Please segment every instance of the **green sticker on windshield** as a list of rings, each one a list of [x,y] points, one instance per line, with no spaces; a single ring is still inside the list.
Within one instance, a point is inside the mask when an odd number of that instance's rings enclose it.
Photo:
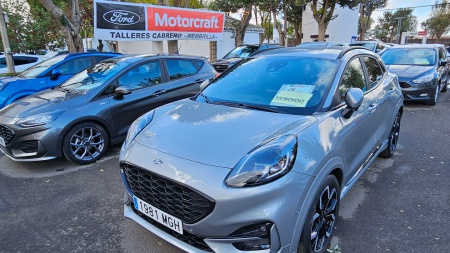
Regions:
[[[307,103],[311,99],[312,95],[311,93],[314,89],[314,85],[294,84],[286,84],[288,85],[283,85],[272,100],[270,105],[279,106],[288,106],[301,107],[305,107]]]

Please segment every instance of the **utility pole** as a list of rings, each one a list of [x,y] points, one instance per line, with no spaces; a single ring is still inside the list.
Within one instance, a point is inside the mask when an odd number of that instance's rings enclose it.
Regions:
[[[398,21],[396,40],[397,44],[400,44],[400,40],[401,28],[402,19],[407,18],[405,17],[398,17],[393,19],[397,19]]]
[[[4,52],[7,65],[9,74],[10,73],[14,73],[15,72],[10,45],[9,42],[9,38],[7,32],[7,30],[5,20],[5,14],[4,14],[2,5],[0,0],[0,31],[4,48]]]

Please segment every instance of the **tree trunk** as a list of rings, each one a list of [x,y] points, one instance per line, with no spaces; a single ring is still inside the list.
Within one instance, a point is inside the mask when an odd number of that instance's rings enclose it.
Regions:
[[[243,17],[237,26],[235,31],[235,45],[236,47],[244,44],[244,39],[246,30],[249,24],[249,22],[252,17],[252,4],[247,4],[245,8],[245,13],[248,13],[248,15],[244,15]]]
[[[299,23],[294,23],[294,29],[295,41],[295,45],[297,45],[301,43],[301,26],[302,22],[301,19]]]
[[[325,22],[322,22],[318,24],[318,41],[325,41],[326,26]]]
[[[104,48],[103,41],[100,39],[98,40],[99,44],[97,48],[97,51],[102,52],[103,52],[103,46]]]
[[[72,8],[72,20],[69,20],[62,10],[54,4],[52,0],[39,0],[42,4],[52,16],[56,22],[59,22],[60,26],[68,48],[69,52],[83,52],[84,50],[83,46],[82,39],[79,32],[80,30],[82,16],[79,10],[78,0],[71,0]]]
[[[274,10],[272,10],[272,14],[274,19],[274,24],[278,32],[279,36],[279,45],[280,45],[284,46],[285,42],[284,33],[282,29],[280,24],[277,22],[276,15],[276,11]]]

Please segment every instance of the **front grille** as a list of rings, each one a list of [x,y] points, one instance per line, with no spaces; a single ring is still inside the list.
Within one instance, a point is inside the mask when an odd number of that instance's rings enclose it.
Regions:
[[[410,88],[413,86],[409,84],[410,83],[404,82],[399,82],[401,88]]]
[[[228,65],[213,65],[213,66],[217,72],[221,72],[225,71],[228,67]]]
[[[202,219],[211,213],[215,206],[215,202],[209,198],[193,190],[189,187],[172,180],[129,164],[120,164],[123,170],[131,190],[135,196],[156,207],[180,219],[185,223],[190,224],[194,223]]]
[[[161,230],[186,243],[190,244],[190,245],[204,251],[214,252],[213,251],[204,241],[205,237],[203,237],[187,232],[189,231],[183,230],[183,235],[180,234],[161,224],[157,222],[151,218],[143,214],[134,208],[134,204],[132,209],[135,213],[148,222],[157,227]]]
[[[20,149],[21,150],[26,153],[32,153],[37,152],[38,148],[38,141],[36,140],[32,141],[28,141],[21,144]]]
[[[2,137],[5,141],[6,145],[7,144],[14,138],[15,134],[9,127],[2,125],[0,125],[0,137]]]

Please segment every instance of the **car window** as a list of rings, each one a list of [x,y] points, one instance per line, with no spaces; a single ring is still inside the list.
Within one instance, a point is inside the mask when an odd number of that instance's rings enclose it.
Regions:
[[[37,64],[30,68],[29,68],[18,75],[19,77],[30,78],[34,78],[42,74],[50,69],[50,68],[64,60],[66,57],[66,55],[58,55],[60,56],[55,56],[47,60]]]
[[[13,56],[14,65],[21,65],[33,63],[37,61],[39,59],[36,57],[18,56]]]
[[[111,58],[111,56],[95,56],[94,58],[94,62],[99,62],[103,60],[105,60]]]
[[[145,63],[144,64],[134,67],[127,72],[119,78],[119,86],[127,86],[134,90],[155,85],[161,83],[161,74],[160,65],[159,61],[155,61],[151,62]]]
[[[369,89],[375,86],[382,77],[383,75],[383,71],[378,62],[376,59],[366,56],[367,57],[363,57],[363,58],[368,74],[369,81],[370,85]]]
[[[382,54],[381,57],[386,65],[414,65],[431,66],[435,64],[436,60],[436,50],[431,48],[397,48],[393,47],[395,48],[391,48]]]
[[[168,70],[170,80],[174,80],[182,78],[193,75],[197,72],[197,68],[193,61],[192,60],[176,59],[165,59]]]
[[[84,57],[82,58],[78,58],[67,61],[69,62],[64,63],[58,67],[58,68],[62,70],[63,74],[75,74],[89,67],[90,65],[90,58],[88,57]]]
[[[363,90],[364,91],[366,91],[366,82],[362,66],[359,58],[355,58],[347,65],[346,69],[343,74],[339,88],[341,96],[341,102],[343,102],[347,91],[351,88],[359,88]]]
[[[196,62],[199,69],[204,65],[204,61],[200,60],[196,60],[195,62]]]

